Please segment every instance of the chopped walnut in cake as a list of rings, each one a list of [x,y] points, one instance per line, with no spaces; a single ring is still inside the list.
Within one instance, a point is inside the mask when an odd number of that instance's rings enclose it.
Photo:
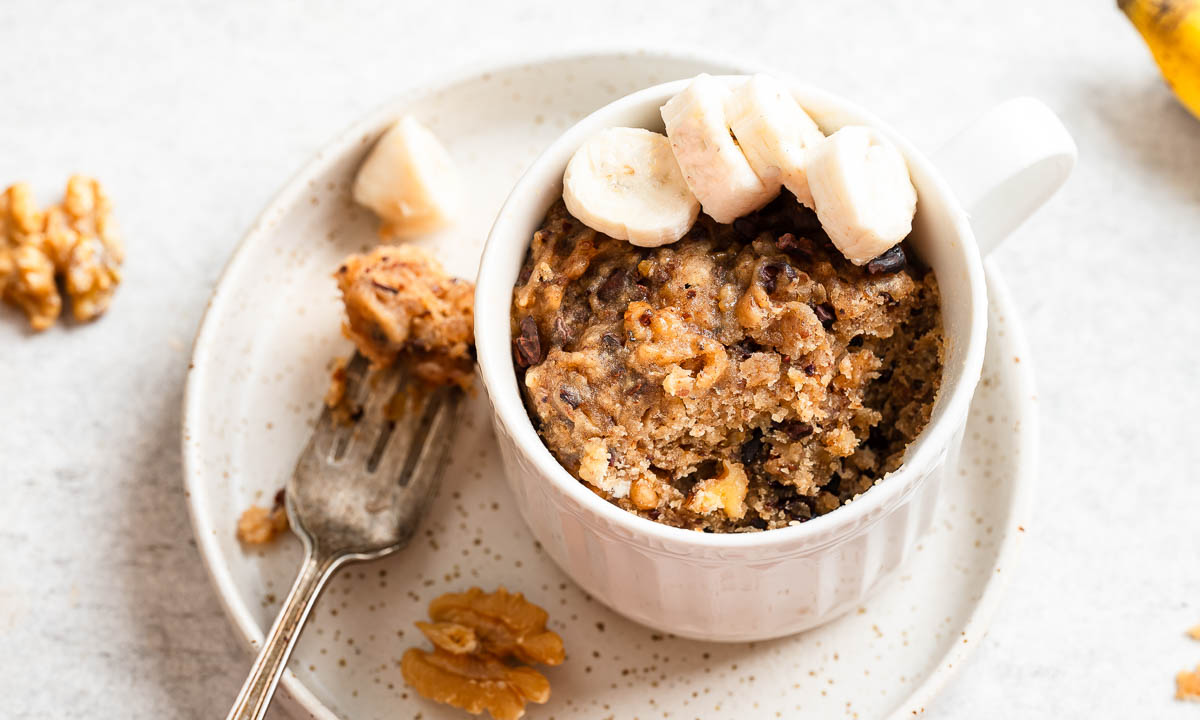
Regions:
[[[344,301],[347,317],[343,331],[376,367],[388,367],[399,361],[408,363],[417,377],[431,384],[469,386],[473,375],[474,355],[473,319],[474,284],[446,274],[440,263],[426,251],[412,245],[390,246],[384,245],[367,254],[349,256],[335,274]]]
[[[487,710],[495,720],[515,720],[523,716],[527,702],[546,703],[550,694],[549,682],[540,672],[514,662],[559,665],[565,658],[561,637],[546,628],[548,616],[544,610],[526,600],[521,593],[510,593],[502,587],[490,594],[474,587],[464,593],[451,593],[435,599],[429,607],[430,622],[416,622],[417,626],[435,648],[431,651],[411,647],[402,658],[401,669],[406,682],[424,697],[460,708],[474,714]]]
[[[686,501],[686,508],[701,515],[720,510],[729,518],[735,520],[741,519],[746,512],[745,499],[748,488],[747,476],[741,464],[721,461],[722,468],[716,476],[701,480],[693,487]]]

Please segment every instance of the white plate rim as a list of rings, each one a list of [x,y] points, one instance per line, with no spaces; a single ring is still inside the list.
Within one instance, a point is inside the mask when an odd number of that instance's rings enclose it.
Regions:
[[[201,397],[207,369],[205,358],[214,331],[214,319],[230,294],[227,282],[247,254],[247,249],[267,234],[271,219],[290,207],[307,188],[310,179],[359,143],[361,136],[409,102],[485,74],[544,64],[603,57],[624,58],[640,56],[742,68],[747,73],[769,71],[765,65],[711,50],[680,46],[650,49],[627,45],[604,45],[546,53],[516,53],[505,60],[476,62],[453,69],[404,90],[343,130],[319,148],[273,197],[236,246],[217,279],[193,341],[182,406],[181,440],[184,490],[189,516],[200,557],[225,613],[250,652],[256,653],[264,634],[237,591],[229,567],[224,563],[210,519],[202,510],[206,489],[191,429],[200,425]],[[1032,503],[1032,485],[1036,467],[1037,419],[1033,364],[1008,290],[992,260],[987,260],[984,265],[996,311],[1004,315],[1011,343],[1022,359],[1014,378],[1022,427],[1019,433],[1020,460],[1013,481],[1012,506],[1009,512],[1011,525],[996,555],[995,568],[1007,568],[1007,572],[994,573],[964,624],[965,643],[956,644],[891,717],[895,720],[921,713],[972,653],[984,636],[1016,566],[1025,532],[1012,530],[1025,526]],[[344,720],[322,703],[290,669],[281,677],[282,695],[311,716],[323,720]]]

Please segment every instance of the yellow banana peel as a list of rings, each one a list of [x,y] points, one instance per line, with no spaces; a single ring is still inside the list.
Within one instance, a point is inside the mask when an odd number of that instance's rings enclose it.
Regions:
[[[1180,101],[1195,117],[1200,118],[1200,0],[1118,0],[1118,6],[1142,35],[1166,81]]]

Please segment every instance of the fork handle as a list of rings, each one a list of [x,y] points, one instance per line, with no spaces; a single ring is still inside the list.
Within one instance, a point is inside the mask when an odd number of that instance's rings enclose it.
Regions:
[[[322,558],[310,548],[306,548],[305,559],[298,576],[271,628],[264,639],[262,648],[228,715],[226,720],[262,720],[304,624],[324,585],[341,564],[339,558]]]

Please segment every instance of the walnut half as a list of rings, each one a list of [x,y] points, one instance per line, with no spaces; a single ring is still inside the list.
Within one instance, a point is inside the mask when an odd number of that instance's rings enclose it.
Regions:
[[[565,660],[562,640],[557,634],[546,629],[547,612],[525,599],[521,593],[510,593],[503,586],[491,594],[474,587],[466,592],[443,595],[432,602],[428,611],[433,622],[416,622],[417,626],[434,645],[433,652],[410,648],[402,658],[401,668],[405,681],[424,697],[458,707],[475,714],[487,709],[495,720],[515,720],[523,716],[527,702],[544,703],[550,698],[549,680],[532,668],[510,664],[506,660],[557,665]]]
[[[61,313],[62,301],[55,280],[55,262],[47,253],[43,233],[44,213],[38,210],[28,184],[18,183],[0,192],[0,293],[6,301],[20,308],[26,315],[34,331],[41,331],[53,325]]]
[[[75,174],[69,179],[63,204],[50,210],[46,219],[46,243],[64,280],[66,291],[71,300],[72,312],[77,321],[91,321],[106,310],[121,279],[120,268],[124,258],[124,248],[115,231],[111,218],[111,206],[98,180]]]
[[[480,640],[483,651],[501,658],[514,658],[522,662],[559,665],[565,658],[561,637],[545,628],[549,615],[541,608],[526,600],[521,593],[510,593],[502,586],[492,593],[485,593],[477,586],[464,593],[454,593],[443,595],[432,602],[428,611],[433,621],[454,623],[473,629]]]
[[[17,306],[25,312],[34,330],[43,330],[53,325],[61,313],[63,305],[57,277],[71,301],[71,309],[76,320],[89,322],[105,312],[119,282],[124,251],[111,220],[111,206],[97,180],[80,175],[69,178],[63,203],[45,212],[38,210],[28,186],[20,182],[0,193],[0,293],[6,301]]]
[[[53,263],[40,248],[32,244],[22,244],[10,250],[5,264],[9,269],[8,277],[4,290],[4,298],[21,309],[26,315],[33,330],[38,331],[45,330],[54,324],[61,313],[62,301],[56,286]]]
[[[432,652],[410,647],[402,657],[401,668],[405,681],[424,697],[460,708],[475,715],[487,710],[495,720],[517,720],[523,716],[527,702],[544,703],[549,699],[550,689],[547,679],[540,673],[528,667],[512,667],[489,655],[456,654],[437,648]]]

